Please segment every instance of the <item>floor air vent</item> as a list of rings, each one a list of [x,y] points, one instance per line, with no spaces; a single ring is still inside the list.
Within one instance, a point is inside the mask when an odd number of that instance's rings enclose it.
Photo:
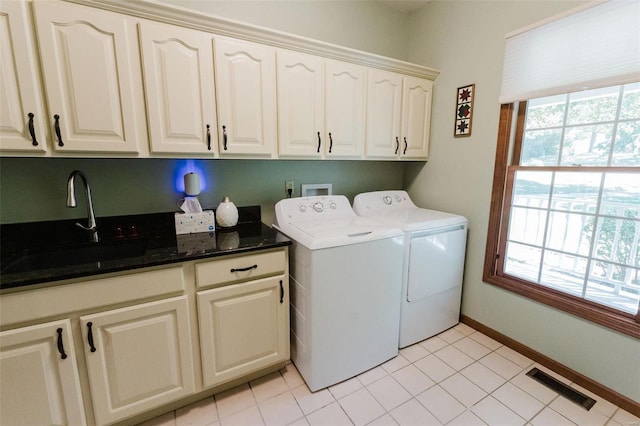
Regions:
[[[587,411],[591,409],[596,402],[595,400],[579,392],[542,371],[537,368],[533,368],[528,372],[526,373],[527,375],[545,386],[555,391],[564,397],[582,407]]]

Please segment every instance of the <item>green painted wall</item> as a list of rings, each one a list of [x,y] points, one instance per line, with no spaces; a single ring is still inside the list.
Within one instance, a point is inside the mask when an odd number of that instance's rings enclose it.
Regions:
[[[0,163],[0,217],[2,223],[11,223],[82,217],[87,215],[83,204],[73,210],[66,207],[66,184],[69,173],[76,169],[82,170],[87,177],[92,191],[96,217],[156,212],[177,211],[177,202],[184,195],[176,189],[176,180],[181,181],[186,160],[150,159],[54,159],[1,158]],[[262,205],[264,223],[272,224],[274,204],[285,196],[285,180],[294,180],[298,196],[301,183],[332,183],[334,194],[347,195],[351,200],[358,192],[402,187],[403,162],[341,161],[254,160],[193,160],[192,165],[202,173],[203,189],[199,199],[203,208],[215,208],[224,196],[228,196],[237,206]],[[84,203],[83,187],[80,182],[76,190],[79,203]]]
[[[500,90],[505,34],[581,4],[576,1],[433,1],[423,9],[411,15],[409,61],[431,66],[442,71],[435,82],[432,115],[430,158],[428,163],[408,165],[405,171],[405,184],[416,204],[461,214],[469,219],[469,235],[464,279],[462,313],[534,349],[636,401],[640,401],[640,341],[482,282],[482,276],[499,116],[498,94]],[[473,130],[472,137],[453,138],[456,88],[476,83]]]

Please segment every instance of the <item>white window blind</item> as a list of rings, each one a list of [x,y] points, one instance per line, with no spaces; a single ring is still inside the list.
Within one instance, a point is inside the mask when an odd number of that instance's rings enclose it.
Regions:
[[[609,0],[561,17],[545,21],[507,35],[506,40],[501,94],[499,100],[501,104],[564,93],[640,81],[640,0]]]

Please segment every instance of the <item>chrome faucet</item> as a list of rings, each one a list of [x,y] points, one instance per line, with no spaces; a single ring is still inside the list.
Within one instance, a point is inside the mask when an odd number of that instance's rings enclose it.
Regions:
[[[75,191],[74,184],[76,175],[80,177],[84,185],[87,202],[88,226],[86,227],[76,222],[77,226],[85,230],[90,232],[90,240],[97,243],[99,240],[94,212],[92,203],[91,190],[86,178],[82,172],[78,170],[74,170],[68,177],[67,188],[67,207],[74,208],[77,206],[75,195]]]

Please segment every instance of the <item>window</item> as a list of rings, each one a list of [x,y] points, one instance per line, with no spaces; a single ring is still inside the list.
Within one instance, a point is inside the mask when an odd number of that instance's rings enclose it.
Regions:
[[[541,98],[502,107],[484,276],[486,281],[623,332],[640,337],[640,146],[640,83],[622,85]],[[511,121],[517,109],[515,132],[511,135]]]

